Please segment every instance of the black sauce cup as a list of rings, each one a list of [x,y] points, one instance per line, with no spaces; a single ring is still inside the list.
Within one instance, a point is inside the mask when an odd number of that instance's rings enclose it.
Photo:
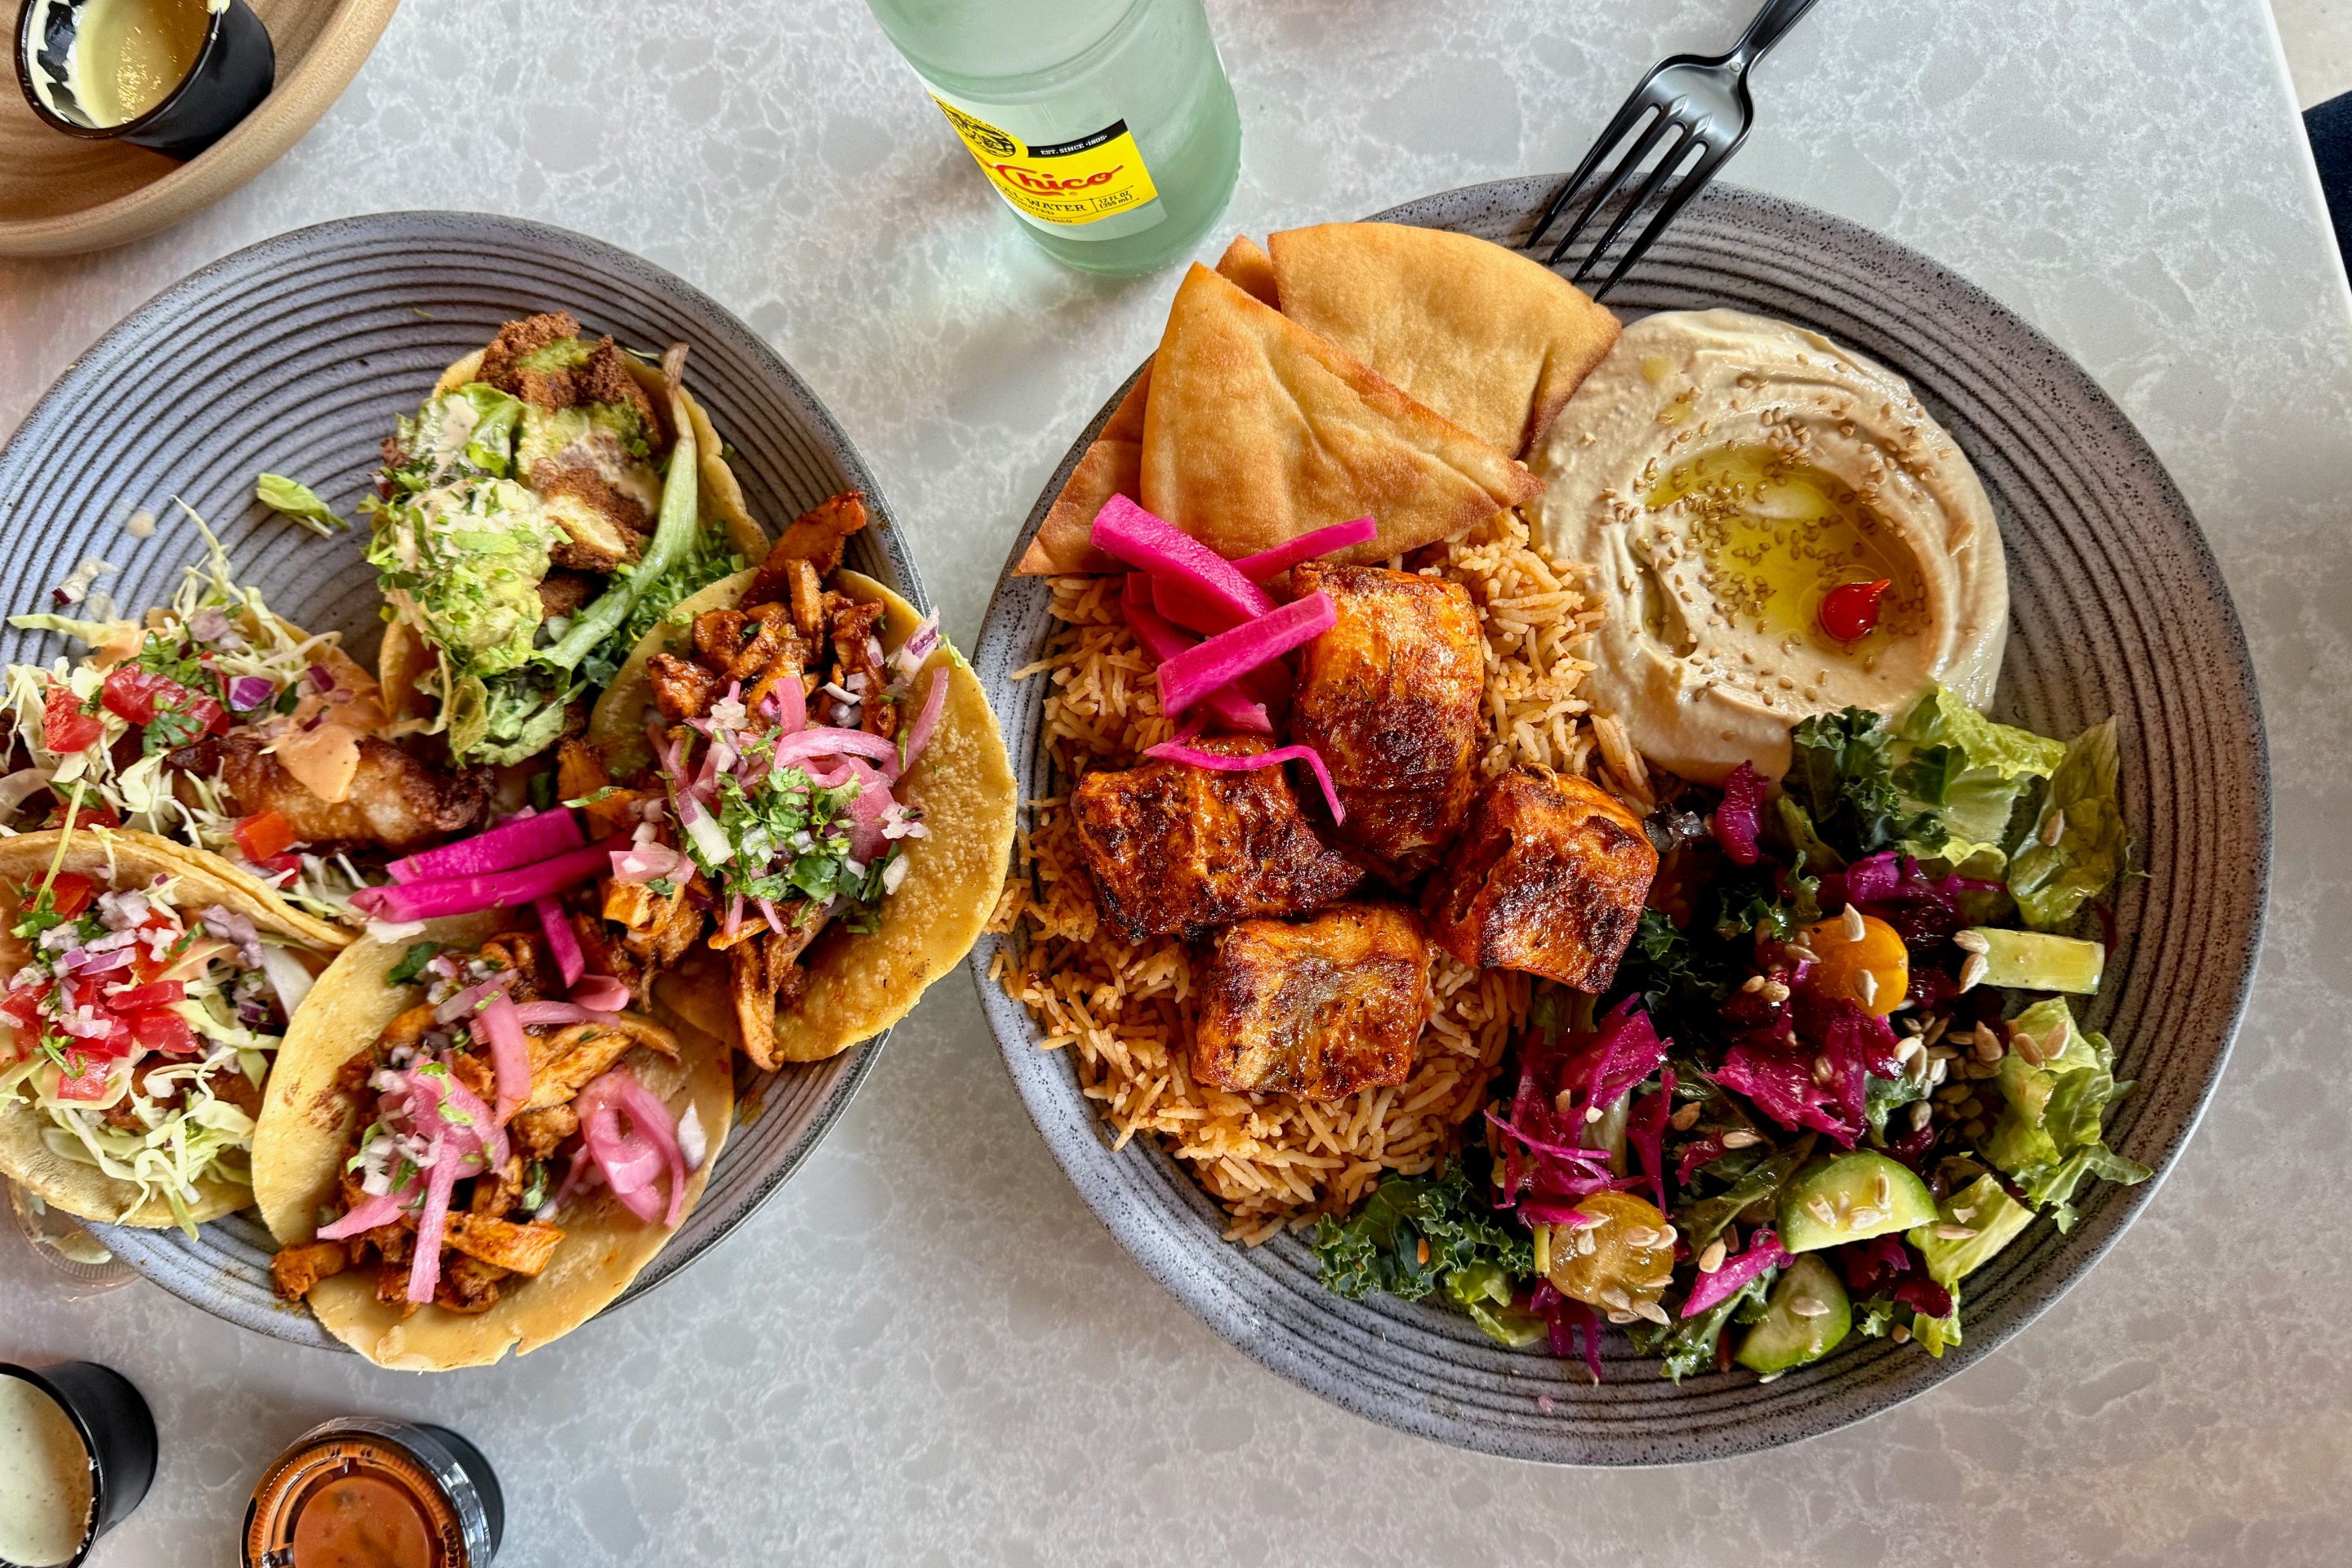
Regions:
[[[37,116],[53,130],[85,140],[120,140],[185,162],[211,147],[263,101],[274,86],[275,48],[265,26],[245,0],[235,0],[209,16],[205,40],[191,68],[175,89],[144,114],[117,125],[100,125],[73,94],[68,63],[88,0],[24,0],[18,21],[16,58],[20,87]]]
[[[92,1498],[89,1521],[79,1547],[64,1568],[81,1563],[97,1540],[130,1516],[148,1494],[159,1458],[157,1430],[146,1402],[131,1382],[110,1369],[89,1362],[68,1362],[36,1370],[14,1363],[0,1363],[0,1375],[18,1378],[45,1392],[67,1413],[81,1439],[92,1467]]]

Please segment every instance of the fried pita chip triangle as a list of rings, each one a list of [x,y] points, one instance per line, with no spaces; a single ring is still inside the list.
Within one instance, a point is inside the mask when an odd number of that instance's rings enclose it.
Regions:
[[[1246,235],[1235,237],[1215,267],[1217,272],[1270,308],[1280,309],[1277,282],[1271,257]]]
[[[1102,574],[1124,570],[1115,559],[1091,546],[1090,536],[1094,516],[1114,493],[1139,500],[1139,479],[1145,409],[1151,373],[1150,361],[1072,472],[1016,568],[1017,575],[1052,575],[1068,574]]]
[[[1370,514],[1381,526],[1378,539],[1339,558],[1350,564],[1374,562],[1448,537],[1539,492],[1540,482],[1507,455],[1432,411],[1340,350],[1197,263],[1179,289],[1154,364],[1152,394],[1146,406],[1139,499],[1143,505],[1230,559],[1259,552],[1315,529]]]
[[[1270,236],[1272,268],[1284,314],[1348,352],[1445,417],[1507,452],[1524,456],[1543,437],[1559,409],[1616,342],[1621,327],[1610,312],[1558,275],[1519,253],[1472,236],[1398,224],[1350,222],[1279,232]]]

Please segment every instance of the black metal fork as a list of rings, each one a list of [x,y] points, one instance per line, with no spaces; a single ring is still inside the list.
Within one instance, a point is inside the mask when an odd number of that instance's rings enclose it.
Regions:
[[[1603,179],[1547,259],[1557,266],[1611,199],[1622,195],[1641,175],[1643,163],[1663,145],[1661,158],[1578,267],[1572,280],[1581,285],[1640,210],[1664,192],[1664,204],[1592,295],[1600,299],[1619,282],[1698,192],[1707,185],[1745,140],[1755,114],[1747,79],[1748,71],[1812,5],[1816,0],[1768,0],[1735,47],[1720,57],[1673,56],[1652,68],[1624,103],[1572,175],[1550,198],[1525,245],[1531,250],[1612,149],[1638,131],[1633,148]],[[1668,184],[1696,151],[1698,159],[1667,192]]]

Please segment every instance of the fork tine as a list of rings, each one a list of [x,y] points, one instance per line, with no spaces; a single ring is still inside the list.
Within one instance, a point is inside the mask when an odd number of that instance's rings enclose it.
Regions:
[[[1643,162],[1670,132],[1685,129],[1674,119],[1671,107],[1660,106],[1656,119],[1651,121],[1612,171],[1601,178],[1593,195],[1548,257],[1548,265],[1557,265],[1580,236],[1585,232],[1603,205],[1635,179]]]
[[[1619,282],[1667,228],[1685,205],[1704,188],[1745,140],[1748,128],[1744,128],[1721,149],[1711,149],[1679,182],[1660,210],[1632,245],[1603,283],[1591,295],[1597,301]]]
[[[1643,100],[1651,78],[1644,78],[1624,102],[1601,134],[1593,142],[1578,168],[1549,199],[1524,247],[1533,250],[1568,202],[1599,166],[1605,154],[1634,129],[1654,106]]]
[[[1706,144],[1696,128],[1675,121],[1673,128],[1682,132],[1666,151],[1638,191],[1628,200],[1602,237],[1590,249],[1570,280],[1580,285],[1598,267],[1610,247],[1613,245],[1637,213],[1664,187],[1695,143],[1704,152]]]

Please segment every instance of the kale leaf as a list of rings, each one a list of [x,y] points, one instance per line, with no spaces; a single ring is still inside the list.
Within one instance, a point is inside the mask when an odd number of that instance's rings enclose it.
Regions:
[[[1322,1283],[1336,1294],[1357,1300],[1376,1289],[1407,1301],[1426,1299],[1454,1272],[1492,1263],[1513,1277],[1533,1273],[1533,1238],[1490,1217],[1465,1163],[1456,1163],[1449,1172],[1427,1178],[1389,1178],[1344,1222],[1327,1215],[1320,1219],[1312,1246],[1320,1261]]]
[[[1888,749],[1894,736],[1879,714],[1862,708],[1848,708],[1837,713],[1813,716],[1800,723],[1791,733],[1791,766],[1781,784],[1786,795],[1805,813],[1823,841],[1852,859],[1883,851],[1905,839],[1926,837],[1938,829],[1933,812],[1905,815]]]

